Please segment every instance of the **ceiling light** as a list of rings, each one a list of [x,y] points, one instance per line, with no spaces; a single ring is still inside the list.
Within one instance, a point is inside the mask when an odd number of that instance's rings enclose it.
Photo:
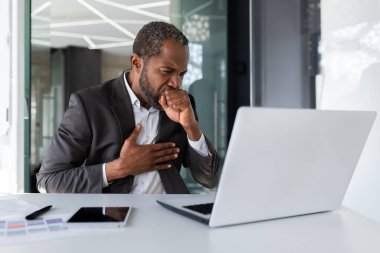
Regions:
[[[134,39],[136,37],[135,34],[134,34],[123,27],[111,19],[109,18],[98,10],[83,0],[77,0],[77,2],[78,2],[88,9],[114,27],[122,32],[128,36]]]
[[[95,44],[88,36],[84,35],[83,34],[83,39],[88,43],[89,47],[89,48],[93,48],[97,46]]]
[[[32,17],[36,16],[36,15],[44,10],[49,7],[52,3],[51,1],[48,1],[46,2],[37,8],[33,11],[32,11],[31,15]]]
[[[51,45],[50,41],[39,40],[37,39],[31,39],[31,43],[34,44],[39,45],[46,46],[50,47]]]
[[[102,3],[108,5],[125,10],[133,12],[150,17],[156,18],[162,20],[169,22],[170,20],[171,19],[167,16],[165,16],[142,10],[129,6],[114,2],[106,0],[94,0],[94,1]],[[79,1],[81,0],[77,0]]]
[[[191,10],[187,13],[186,12],[185,19],[186,19],[193,14],[211,5],[212,3],[213,5],[213,1],[208,1],[210,2],[207,2]]]
[[[48,26],[50,26],[50,28],[54,28],[71,27],[83,26],[90,25],[94,25],[107,23],[107,24],[109,23],[103,20],[84,20],[82,21],[66,22],[62,22],[52,23]]]
[[[94,47],[90,48],[93,49],[100,49],[111,48],[120,47],[131,46],[133,45],[133,41],[124,41],[126,42],[111,43],[103,44],[99,44]]]
[[[150,8],[154,7],[165,6],[170,5],[170,1],[162,1],[160,2],[155,2],[143,4],[130,6],[128,7],[132,8],[141,9],[146,8]]]
[[[82,26],[86,26],[102,24],[107,24],[109,23],[103,20],[82,20],[82,21],[62,22],[58,22],[47,24],[40,24],[32,25],[32,28],[35,29],[54,28],[73,27]],[[119,20],[115,19],[114,21],[119,24],[127,24],[142,25],[146,24],[147,20],[131,20],[121,19]]]
[[[48,17],[42,16],[35,16],[31,18],[34,20],[42,21],[46,22],[50,22],[52,20]]]
[[[51,31],[46,33],[50,35],[51,36],[65,37],[74,38],[83,38],[83,36],[86,36],[91,39],[96,40],[100,40],[114,42],[124,42],[127,40],[124,38],[114,37],[104,36],[94,35],[82,34],[65,32],[55,31]]]

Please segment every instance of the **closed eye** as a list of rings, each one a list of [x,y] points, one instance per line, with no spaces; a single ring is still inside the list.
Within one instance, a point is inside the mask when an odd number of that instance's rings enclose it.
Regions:
[[[166,74],[172,74],[174,70],[170,69],[161,69],[162,72]]]
[[[179,74],[181,75],[179,75],[182,80],[184,76],[187,72],[188,71],[186,71],[183,72]]]
[[[161,72],[167,75],[171,75],[175,73],[175,69],[167,68],[164,68],[160,69]],[[184,76],[187,72],[187,70],[184,71],[177,75],[181,78],[182,80]]]

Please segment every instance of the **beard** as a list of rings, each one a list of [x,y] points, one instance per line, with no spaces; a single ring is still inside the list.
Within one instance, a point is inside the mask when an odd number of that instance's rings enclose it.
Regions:
[[[160,104],[159,105],[160,94],[157,92],[155,92],[148,78],[147,74],[147,70],[144,64],[140,77],[139,82],[141,90],[147,103],[151,105],[154,108],[159,110],[163,110]]]

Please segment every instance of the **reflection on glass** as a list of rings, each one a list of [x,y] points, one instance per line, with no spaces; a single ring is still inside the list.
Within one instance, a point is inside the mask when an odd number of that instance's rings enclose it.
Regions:
[[[99,62],[94,63],[100,70],[100,80],[94,81],[94,85],[116,77],[124,70],[129,67],[129,58],[131,54],[133,39],[140,28],[145,24],[153,20],[170,22],[182,29],[189,39],[190,59],[188,70],[183,82],[183,87],[195,96],[200,124],[205,134],[219,151],[222,161],[226,150],[227,136],[226,131],[226,95],[226,34],[227,28],[226,11],[227,1],[212,1],[196,0],[192,1],[178,0],[167,1],[99,0],[32,0],[32,71],[31,160],[32,168],[38,168],[49,142],[62,118],[68,98],[67,94],[82,88],[74,81],[68,81],[74,73],[67,73],[68,67],[79,62],[69,62],[68,55],[69,48],[81,50],[82,55],[94,55],[96,48],[101,55]],[[191,191],[196,192],[204,191],[193,180],[184,169],[183,174]],[[76,75],[85,76],[85,71]],[[79,57],[78,61],[82,61],[84,57]]]
[[[373,64],[380,61],[380,24],[366,21],[334,29],[329,34],[325,34],[323,44],[323,59],[321,63],[323,71],[323,78],[326,82],[323,86],[320,104],[321,107],[329,106],[340,100],[342,97],[346,97],[355,92],[360,88],[360,79],[364,71]]]
[[[183,32],[187,34],[189,40],[196,42],[203,42],[207,41],[210,37],[210,30],[209,17],[204,15],[193,14],[186,19],[183,25]]]
[[[319,108],[323,109],[380,111],[380,105],[379,101],[380,91],[379,81],[380,77],[380,2],[376,0],[359,1],[355,0],[337,0],[333,1],[325,0],[322,6],[322,37],[324,41],[325,49],[323,53],[323,64],[321,81],[322,93]],[[380,191],[378,171],[380,160],[378,155],[380,151],[380,126],[378,116],[374,124],[351,183],[343,204],[373,219],[380,221],[379,208],[375,209],[373,203],[377,202],[377,196]]]
[[[203,48],[201,44],[197,43],[189,42],[189,49],[191,53],[190,56],[188,67],[188,71],[185,76],[182,83],[182,88],[186,90],[188,90],[192,83],[197,80],[203,78],[202,70],[203,56]]]
[[[378,23],[374,25],[373,26],[367,33],[366,32],[363,36],[359,41],[360,44],[367,47],[368,48],[377,51],[377,53],[380,53],[380,23]]]

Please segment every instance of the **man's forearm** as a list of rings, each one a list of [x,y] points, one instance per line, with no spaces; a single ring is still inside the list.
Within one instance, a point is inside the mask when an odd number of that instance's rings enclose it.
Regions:
[[[102,193],[102,173],[101,164],[97,165],[85,166],[53,171],[45,169],[42,166],[40,173],[37,174],[37,180],[38,188],[46,189],[46,192],[55,193]]]
[[[189,139],[193,141],[198,141],[201,137],[202,136],[202,132],[199,126],[198,122],[194,122],[192,125],[185,127],[184,128]]]

